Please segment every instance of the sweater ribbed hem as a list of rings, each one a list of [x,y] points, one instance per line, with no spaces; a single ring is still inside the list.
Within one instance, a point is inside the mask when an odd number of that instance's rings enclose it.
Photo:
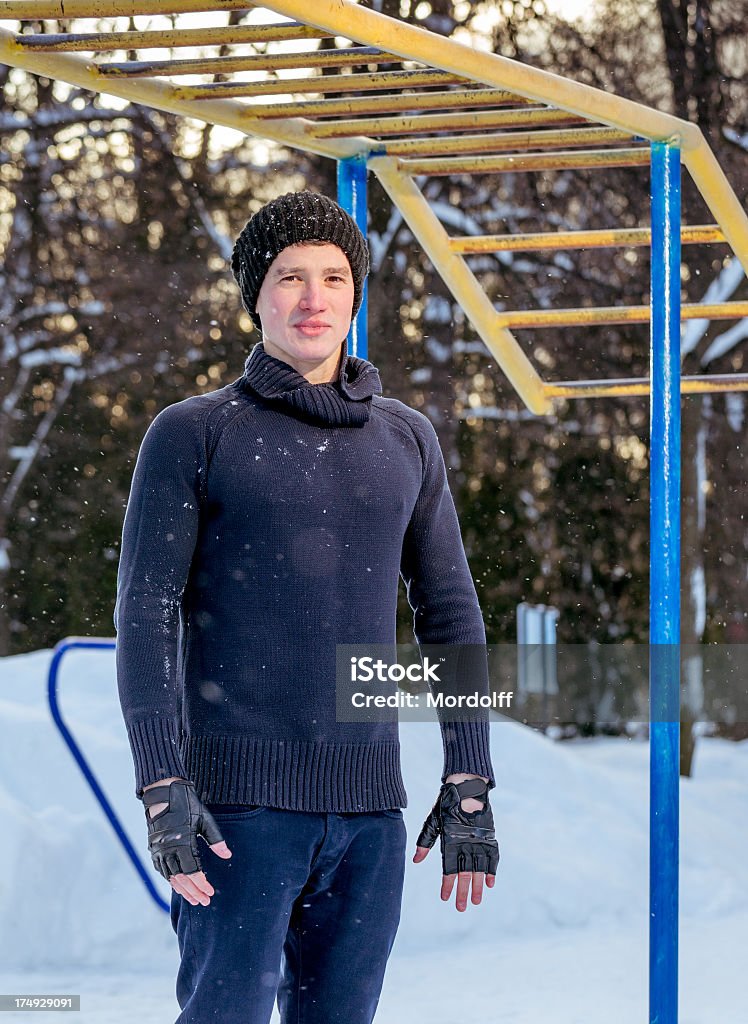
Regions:
[[[185,770],[179,752],[179,742],[172,718],[164,717],[134,723],[128,727],[128,737],[133,755],[136,777],[136,796],[141,799],[144,786],[170,777],[185,777]]]
[[[490,753],[490,738],[489,723],[485,721],[472,723],[460,721],[450,721],[442,724],[442,737],[444,753],[444,768],[442,783],[449,774],[465,773],[481,775],[489,779],[489,788],[495,787],[495,782]]]
[[[185,738],[182,754],[188,778],[194,783],[202,801],[214,804],[252,804],[293,810],[335,813],[379,810],[408,806],[400,768],[400,746],[398,742],[384,742],[368,744],[332,744],[323,742],[263,739],[214,735],[192,735]]]

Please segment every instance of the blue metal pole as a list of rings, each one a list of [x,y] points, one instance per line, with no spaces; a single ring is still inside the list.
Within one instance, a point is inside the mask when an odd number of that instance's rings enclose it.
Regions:
[[[357,156],[339,160],[337,177],[338,203],[353,217],[364,236],[368,240],[367,191],[367,167],[366,156]],[[348,337],[348,353],[363,359],[368,358],[368,341],[367,320],[368,298],[368,282],[365,282],[361,307],[351,326]]]
[[[168,913],[171,905],[161,897],[107,797],[69,729],[64,721],[60,710],[58,698],[58,676],[60,664],[65,654],[71,649],[115,649],[117,641],[106,639],[70,638],[60,641],[55,647],[48,674],[48,701],[53,720],[77,763],[129,858],[151,897],[160,909]]]
[[[649,1024],[678,1024],[678,909],[680,641],[680,151],[664,143],[653,143],[651,153],[651,351],[650,560],[650,949]]]

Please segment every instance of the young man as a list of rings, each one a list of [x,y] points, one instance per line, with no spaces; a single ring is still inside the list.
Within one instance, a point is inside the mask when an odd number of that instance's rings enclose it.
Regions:
[[[369,269],[366,242],[350,216],[325,197],[304,191],[282,196],[253,215],[236,242],[231,264],[245,307],[264,339],[251,350],[242,378],[210,394],[190,398],[164,409],[151,423],[140,450],[125,518],[115,615],[119,693],[135,763],[137,796],[144,800],[153,863],[172,885],[172,923],[179,939],[178,1024],[268,1024],[276,996],[284,1024],[368,1024],[373,1018],[400,915],[406,837],[401,808],[405,805],[396,721],[353,723],[336,720],[336,645],[394,643],[399,575],[405,580],[419,644],[485,644],[485,633],[435,432],[425,416],[382,394],[378,371],[370,362],[346,355],[346,337]],[[486,721],[441,723],[445,758],[441,791],[418,839],[415,862],[441,837],[443,871],[442,898],[448,901],[457,878],[457,910],[480,901],[484,879],[492,886],[499,857],[487,793],[494,784]],[[213,850],[203,873],[198,836]]]

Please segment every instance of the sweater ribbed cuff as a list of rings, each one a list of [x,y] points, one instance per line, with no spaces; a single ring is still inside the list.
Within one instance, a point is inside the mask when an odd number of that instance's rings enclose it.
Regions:
[[[136,796],[141,800],[144,787],[160,780],[172,777],[187,778],[182,760],[179,753],[179,742],[175,722],[167,718],[156,718],[130,725],[127,730],[134,761],[136,780]]]
[[[488,721],[476,722],[451,721],[442,723],[441,728],[444,753],[444,770],[442,776],[442,783],[451,774],[465,773],[480,775],[489,778],[489,789],[496,787],[490,752],[490,733]]]

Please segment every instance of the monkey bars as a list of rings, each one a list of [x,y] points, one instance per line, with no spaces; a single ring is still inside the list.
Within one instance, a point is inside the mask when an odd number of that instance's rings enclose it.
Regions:
[[[675,1024],[677,1016],[678,788],[679,634],[679,395],[685,393],[748,390],[748,374],[680,377],[680,318],[742,318],[748,314],[748,302],[680,306],[680,244],[729,245],[744,269],[748,267],[748,218],[698,128],[674,116],[397,21],[346,0],[267,0],[261,5],[242,0],[1,0],[0,20],[67,20],[69,32],[41,35],[0,30],[0,61],[46,77],[254,135],[338,161],[339,199],[366,230],[366,171],[374,172],[511,384],[532,413],[549,413],[558,398],[651,395],[651,735],[650,1024]],[[569,168],[605,169],[651,166],[651,227],[463,237],[450,236],[423,194],[421,184],[436,175],[538,173]],[[477,253],[647,245],[652,251],[651,306],[497,311],[466,260]],[[509,329],[651,322],[650,379],[544,381]],[[207,12],[216,24],[204,27],[135,27],[128,31],[80,31],[80,20]],[[716,223],[680,226],[680,165],[684,163]],[[272,23],[226,25],[226,14],[256,9],[281,17]],[[366,356],[365,302],[349,341],[352,352]],[[158,48],[178,51],[167,59],[108,59],[117,50],[132,55]],[[222,53],[182,56],[180,49],[221,47]],[[225,80],[185,83],[182,78],[217,76]]]
[[[0,32],[0,60],[38,74],[252,134],[337,160],[361,158],[380,180],[495,359],[529,409],[538,414],[550,412],[554,399],[650,393],[649,379],[610,381],[544,381],[511,331],[650,321],[650,308],[495,311],[467,262],[468,255],[505,251],[650,245],[649,228],[468,237],[452,237],[430,210],[420,183],[435,175],[533,173],[573,168],[648,167],[652,142],[675,146],[715,218],[715,223],[682,227],[683,244],[729,245],[744,267],[748,264],[748,219],[698,128],[688,122],[610,94],[410,26],[344,0],[270,0],[262,5],[226,0],[2,0],[0,19],[68,19],[70,32],[43,35]],[[215,14],[216,24],[198,28],[153,27],[111,31],[80,31],[84,19],[203,12]],[[738,318],[747,315],[745,302],[684,307],[683,317]],[[226,13],[254,9],[278,16],[271,23],[226,25]],[[684,393],[724,390],[725,381],[699,375],[682,380]],[[141,59],[140,51],[173,48],[169,59]],[[729,377],[731,388],[748,390],[748,373]],[[112,60],[115,51],[125,52],[135,59]],[[220,74],[222,81],[204,80]]]

